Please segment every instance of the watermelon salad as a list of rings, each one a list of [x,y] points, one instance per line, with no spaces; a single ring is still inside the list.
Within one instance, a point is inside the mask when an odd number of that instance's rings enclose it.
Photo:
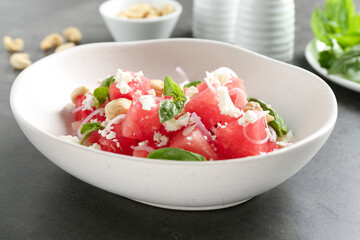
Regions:
[[[196,81],[190,82],[185,72],[179,66],[177,70],[183,81],[178,85],[170,76],[166,76],[164,81],[145,77],[141,71],[135,72],[118,69],[117,73],[99,82],[99,86],[91,92],[85,85],[75,89],[70,96],[75,106],[68,114],[73,114],[75,119],[72,123],[73,135],[61,136],[62,139],[67,140],[95,149],[114,153],[146,158],[164,159],[190,161],[207,161],[240,158],[268,153],[291,144],[292,135],[281,116],[269,105],[258,99],[247,96],[243,80],[231,69],[224,67],[206,73],[203,81]]]

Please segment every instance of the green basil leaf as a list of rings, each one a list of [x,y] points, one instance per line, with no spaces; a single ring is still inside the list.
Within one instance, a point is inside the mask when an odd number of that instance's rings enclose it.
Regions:
[[[360,70],[360,44],[351,48],[336,59],[334,61],[328,71],[329,74],[353,75],[357,75]]]
[[[100,130],[105,128],[99,122],[95,122],[93,123],[89,123],[83,124],[81,129],[80,132],[82,134],[84,134],[84,136],[80,144],[84,144],[83,143],[90,135],[93,131],[95,131]]]
[[[107,78],[104,80],[103,81],[101,85],[102,87],[106,87],[109,88],[115,81],[114,76],[114,75]]]
[[[329,50],[323,51],[322,50],[319,54],[319,60],[320,66],[327,69],[331,67],[332,64],[336,58],[336,55],[335,57],[332,49]]]
[[[148,153],[150,154],[146,157],[152,159],[165,159],[169,160],[188,161],[206,161],[205,157],[199,154],[188,151],[178,148],[161,148]]]
[[[190,88],[192,86],[196,87],[198,84],[202,83],[202,81],[195,81],[184,85],[184,88]]]
[[[269,115],[273,116],[274,118],[274,120],[268,123],[275,131],[277,135],[277,136],[281,137],[287,134],[288,132],[288,128],[284,120],[275,110],[275,109],[268,107],[268,105],[264,102],[256,98],[250,98],[247,100],[259,103],[261,107],[264,111],[269,111]]]
[[[109,88],[100,86],[101,87],[99,87],[95,89],[93,94],[94,98],[94,105],[97,109],[99,106],[99,104],[102,104],[106,102],[109,97]]]
[[[162,123],[174,118],[176,116],[181,112],[185,105],[186,97],[184,102],[183,100],[179,101],[168,100],[160,103],[159,110],[159,114],[160,122]]]
[[[174,101],[176,101],[180,98],[183,97],[185,97],[185,95],[182,89],[167,75],[165,78],[164,83],[164,94],[165,96],[169,96],[173,97]]]
[[[333,33],[333,29],[329,22],[329,20],[327,16],[324,11],[318,8],[316,8],[312,14],[311,23],[311,27],[314,34],[316,38],[323,42],[328,46],[332,46],[331,36],[330,38],[328,35],[329,33]]]

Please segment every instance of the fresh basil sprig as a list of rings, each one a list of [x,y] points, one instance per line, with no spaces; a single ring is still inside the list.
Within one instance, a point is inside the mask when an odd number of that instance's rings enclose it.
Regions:
[[[273,116],[274,118],[274,120],[268,123],[275,131],[277,135],[277,136],[282,137],[288,133],[288,128],[284,120],[274,109],[270,107],[264,102],[263,101],[256,98],[248,98],[249,102],[251,101],[259,103],[261,107],[264,111],[269,111],[269,115]]]
[[[104,79],[101,85],[102,87],[106,87],[109,88],[115,81],[114,75],[109,77],[105,79]]]
[[[166,96],[170,96],[174,99],[168,100],[160,103],[159,112],[159,116],[161,124],[162,123],[174,118],[174,117],[178,115],[184,107],[187,99],[182,89],[168,76],[166,76],[164,82],[164,95]]]
[[[202,83],[202,81],[193,81],[195,82],[191,82],[189,83],[184,85],[185,90],[186,88],[190,88],[192,86],[196,87],[198,84]]]
[[[161,148],[148,153],[150,154],[146,157],[152,159],[165,159],[169,160],[188,161],[206,161],[205,157],[199,154],[188,151],[178,148]]]
[[[94,100],[94,104],[95,108],[99,108],[99,105],[105,103],[109,97],[109,88],[101,86],[97,88],[96,88],[93,93]]]
[[[90,135],[93,131],[101,130],[105,128],[99,122],[95,122],[93,123],[89,123],[83,124],[81,129],[80,132],[82,134],[84,134],[84,136],[80,144],[84,144],[83,143]]]

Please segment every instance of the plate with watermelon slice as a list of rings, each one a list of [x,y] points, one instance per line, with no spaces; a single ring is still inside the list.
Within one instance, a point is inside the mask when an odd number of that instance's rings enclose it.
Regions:
[[[232,45],[212,41],[188,39],[170,39],[127,43],[102,43],[85,45],[44,58],[21,73],[13,85],[11,95],[11,107],[17,122],[29,140],[50,160],[67,172],[92,185],[125,197],[148,204],[171,209],[194,210],[216,209],[236,205],[277,186],[297,172],[315,155],[329,136],[335,124],[337,113],[336,100],[333,93],[324,81],[308,71],[276,61]]]

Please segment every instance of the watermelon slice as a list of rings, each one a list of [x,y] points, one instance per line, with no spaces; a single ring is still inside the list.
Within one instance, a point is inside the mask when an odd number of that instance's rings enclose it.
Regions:
[[[184,136],[183,131],[179,131],[174,135],[170,141],[170,143],[169,147],[178,148],[179,148],[196,153],[203,155],[207,160],[213,159],[214,160],[218,160],[219,156],[211,145],[205,138],[201,131],[196,127],[191,133],[186,136]]]
[[[262,117],[254,123],[246,126],[239,125],[238,120],[234,119],[228,122],[227,126],[219,127],[216,130],[217,142],[219,145],[219,150],[224,158],[239,158],[249,156],[257,155],[274,150],[276,147],[271,144],[271,141],[267,141],[261,144],[257,144],[253,142],[260,142],[265,139],[266,139],[267,135],[265,128],[266,127],[264,117]]]
[[[160,98],[156,98],[155,103],[156,101],[156,106],[148,110],[143,109],[143,107],[139,97],[135,96],[132,102],[132,104],[125,118],[122,131],[122,135],[132,139],[143,140],[147,140],[152,139],[155,131],[159,131],[162,125],[159,118],[159,106]]]
[[[136,91],[138,91],[142,94],[146,95],[151,88],[151,80],[143,76],[139,78],[141,79],[136,81],[135,77],[130,83],[129,81],[128,85],[131,89],[128,93],[124,94],[122,94],[120,90],[117,86],[118,82],[114,82],[109,88],[109,95],[111,100],[117,99],[120,98],[126,98],[132,100],[134,95]]]

